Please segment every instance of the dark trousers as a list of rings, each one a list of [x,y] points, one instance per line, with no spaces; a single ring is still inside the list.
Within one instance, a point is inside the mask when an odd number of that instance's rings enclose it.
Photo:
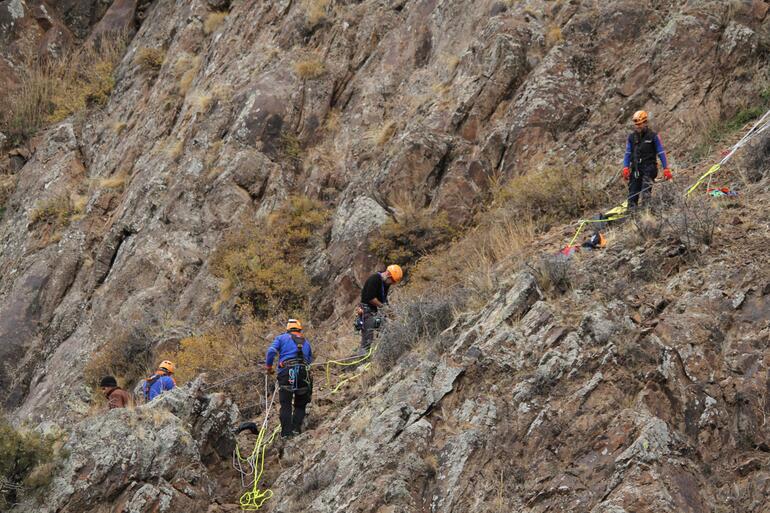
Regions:
[[[643,198],[643,204],[648,205],[652,194],[652,187],[657,174],[657,168],[638,171],[633,171],[629,180],[629,185],[628,208],[634,208],[638,205],[640,196]]]
[[[376,322],[376,313],[371,311],[369,308],[363,308],[362,321],[363,324],[361,332],[361,349],[368,351],[373,341]]]
[[[293,386],[290,382],[288,369],[278,375],[279,393],[279,400],[280,406],[279,417],[281,425],[281,436],[290,436],[293,432],[300,433],[306,413],[306,406],[310,403],[312,394],[312,383],[303,367],[303,369],[300,375],[300,390],[292,391]]]

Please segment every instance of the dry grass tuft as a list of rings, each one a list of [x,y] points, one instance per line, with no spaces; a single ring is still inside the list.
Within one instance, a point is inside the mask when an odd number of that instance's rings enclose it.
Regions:
[[[395,134],[397,130],[397,125],[395,121],[389,120],[379,127],[369,130],[365,136],[368,141],[374,145],[379,146],[384,146]]]
[[[0,174],[0,217],[2,214],[2,210],[5,204],[13,193],[16,187],[17,179],[16,175],[12,175]]]
[[[560,27],[556,25],[549,27],[549,28],[546,34],[546,43],[548,47],[552,47],[563,40],[563,36],[562,31]]]
[[[446,290],[457,287],[469,290],[471,305],[482,305],[499,285],[501,273],[509,272],[511,267],[521,266],[525,256],[537,234],[545,232],[554,224],[573,220],[595,205],[600,198],[596,184],[584,179],[581,171],[556,165],[553,169],[534,172],[512,179],[506,184],[493,184],[493,189],[499,190],[491,206],[478,216],[476,226],[468,230],[445,249],[428,255],[420,259],[409,276],[410,282],[407,288],[418,292],[430,289]]]
[[[96,184],[99,188],[108,189],[122,189],[125,185],[128,178],[128,173],[121,171],[113,176],[96,180]]]
[[[305,0],[304,4],[305,12],[305,16],[308,27],[314,27],[320,23],[324,22],[327,18],[327,9],[330,3],[330,0]]]
[[[170,138],[166,146],[165,151],[169,158],[175,161],[179,159],[183,152],[184,148],[184,141],[179,139]]]
[[[38,202],[30,212],[28,217],[30,225],[35,226],[39,224],[46,224],[52,227],[55,231],[69,225],[74,220],[78,220],[74,217],[83,212],[76,209],[80,204],[76,205],[68,194],[61,194]]]
[[[203,26],[204,34],[209,35],[215,31],[222,24],[229,13],[225,11],[216,11],[208,14],[204,22]]]
[[[179,78],[178,87],[178,91],[181,96],[186,96],[189,91],[194,80],[200,68],[201,62],[200,56],[194,56],[185,52],[177,60],[174,64],[174,74]]]
[[[300,60],[294,63],[294,70],[298,77],[305,80],[317,79],[324,74],[326,70],[325,65],[318,57],[310,57],[309,58]]]
[[[127,128],[127,123],[123,122],[114,122],[111,127],[113,132],[117,135],[121,135],[123,131]]]
[[[140,72],[151,77],[155,77],[157,76],[165,61],[165,50],[158,48],[143,47],[138,50],[134,59],[134,63],[139,68]]]
[[[203,114],[207,113],[210,109],[213,103],[213,95],[207,94],[201,92],[197,92],[193,94],[191,102],[197,112]]]
[[[102,40],[99,45],[86,45],[75,52],[60,59],[43,61],[31,59],[21,69],[20,83],[0,98],[0,128],[8,137],[12,144],[21,144],[45,125],[60,121],[91,106],[105,105],[114,87],[114,70],[125,52],[126,37],[118,36]]]

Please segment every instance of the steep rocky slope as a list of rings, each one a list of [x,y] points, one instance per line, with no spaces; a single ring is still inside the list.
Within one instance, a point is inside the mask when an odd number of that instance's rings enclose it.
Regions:
[[[7,165],[16,183],[0,224],[0,393],[17,420],[75,425],[89,414],[92,398],[82,370],[94,353],[121,330],[139,330],[158,345],[171,344],[233,315],[229,309],[211,310],[220,293],[208,261],[228,230],[249,226],[295,192],[321,199],[334,208],[331,226],[305,265],[323,292],[316,297],[315,322],[329,326],[345,316],[362,279],[377,262],[367,251],[369,235],[405,203],[446,213],[454,224],[470,222],[497,182],[535,169],[569,165],[609,182],[615,178],[629,114],[642,106],[653,112],[677,169],[689,165],[700,134],[714,121],[760,102],[767,78],[767,2],[417,1],[173,1],[60,2],[0,1],[4,79],[12,81],[22,50],[53,53],[97,32],[128,30],[130,41],[107,106],[52,126],[13,154]],[[278,475],[275,456],[266,478],[277,483],[303,481],[302,487],[276,487],[275,511],[287,511],[305,500],[316,511],[651,511],[762,511],[767,445],[765,423],[767,316],[765,198],[758,187],[736,226],[693,261],[674,236],[660,245],[622,231],[607,252],[575,265],[578,281],[567,295],[546,297],[529,274],[500,268],[506,286],[486,308],[462,316],[434,347],[404,360],[341,410],[338,402],[321,402],[314,431],[303,438],[305,458]],[[41,206],[76,196],[85,200],[82,212],[70,212],[66,223],[32,221]],[[161,50],[158,70],[140,65],[147,49]],[[182,498],[163,506],[174,512],[188,507]]]

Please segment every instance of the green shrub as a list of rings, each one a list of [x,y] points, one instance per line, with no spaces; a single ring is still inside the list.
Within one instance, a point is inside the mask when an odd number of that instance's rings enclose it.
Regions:
[[[35,432],[15,429],[5,419],[0,419],[0,505],[3,509],[15,503],[22,494],[47,486],[51,482],[52,472],[51,466],[54,460],[53,441]],[[45,465],[49,472],[42,472],[38,470]]]

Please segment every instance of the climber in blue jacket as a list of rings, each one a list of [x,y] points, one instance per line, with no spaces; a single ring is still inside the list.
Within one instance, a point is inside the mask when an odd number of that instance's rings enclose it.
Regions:
[[[275,338],[266,353],[265,364],[266,371],[272,375],[274,361],[278,356],[278,368],[277,379],[279,387],[281,434],[282,438],[288,438],[300,433],[306,412],[306,407],[310,402],[312,394],[312,380],[309,373],[309,366],[312,361],[312,347],[303,334],[300,321],[290,318],[286,326],[286,332]]]

